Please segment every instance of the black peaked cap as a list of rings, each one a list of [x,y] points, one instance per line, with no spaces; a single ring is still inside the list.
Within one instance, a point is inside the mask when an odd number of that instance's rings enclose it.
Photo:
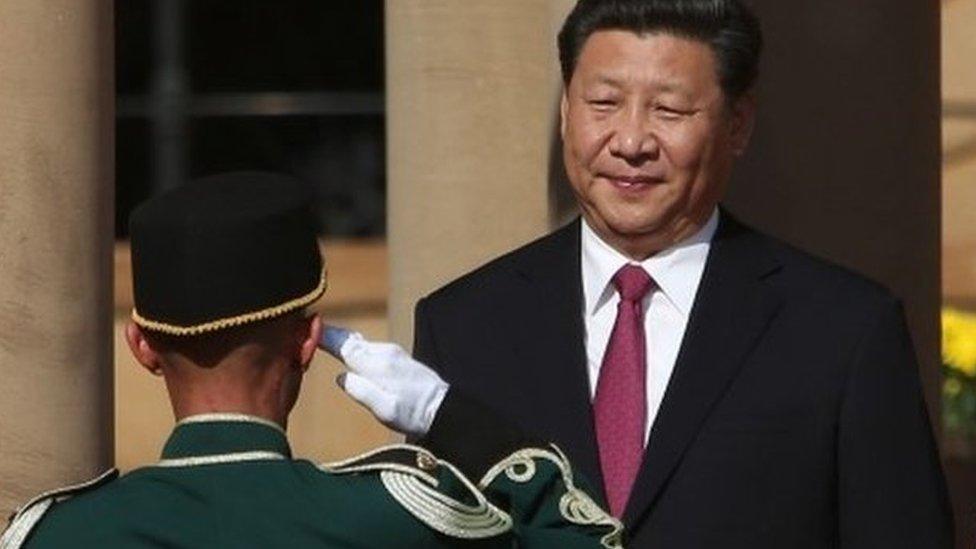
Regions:
[[[177,335],[192,335],[273,317],[304,307],[319,298],[325,292],[326,280],[318,245],[315,219],[312,212],[310,195],[301,183],[283,175],[255,172],[234,172],[197,179],[141,204],[130,216],[134,302],[133,318],[141,327]]]

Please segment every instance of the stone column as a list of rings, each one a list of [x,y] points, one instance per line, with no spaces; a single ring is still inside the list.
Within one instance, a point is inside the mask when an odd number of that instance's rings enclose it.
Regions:
[[[7,0],[0,3],[0,149],[0,378],[0,512],[3,516],[36,492],[89,478],[112,464],[112,248],[114,96],[112,3],[101,0]]]
[[[386,0],[389,203],[390,294],[391,337],[409,346],[415,300],[451,279],[497,255],[545,233],[549,226],[549,157],[559,89],[554,25],[561,21],[571,2],[567,0],[494,0],[490,2],[446,2],[435,0]]]

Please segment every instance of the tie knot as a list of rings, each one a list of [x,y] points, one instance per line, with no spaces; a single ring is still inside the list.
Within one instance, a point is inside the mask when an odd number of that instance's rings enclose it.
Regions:
[[[620,295],[622,300],[634,302],[642,300],[650,289],[653,282],[651,278],[641,266],[627,264],[614,275],[613,282]]]

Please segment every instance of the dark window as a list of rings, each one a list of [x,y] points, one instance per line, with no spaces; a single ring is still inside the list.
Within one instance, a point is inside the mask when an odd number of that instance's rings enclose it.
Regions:
[[[117,138],[116,147],[116,235],[127,236],[126,220],[132,207],[149,196],[192,177],[233,169],[258,169],[291,173],[312,185],[321,215],[323,234],[330,236],[377,236],[385,233],[385,137],[384,133],[383,1],[331,2],[309,0],[129,0],[115,3],[116,37]]]

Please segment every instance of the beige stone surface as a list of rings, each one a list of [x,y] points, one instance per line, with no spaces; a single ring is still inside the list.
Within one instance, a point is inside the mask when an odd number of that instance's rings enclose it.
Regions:
[[[943,95],[946,111],[943,121],[943,293],[946,301],[976,306],[976,68],[976,9],[976,0],[947,0],[942,3],[943,41]],[[958,112],[967,109],[972,113],[967,116]]]
[[[0,3],[0,278],[0,448],[0,517],[39,491],[87,478],[112,465],[111,288],[113,110],[112,35],[111,4],[95,0],[6,0]]]
[[[565,0],[498,0],[490,2],[445,2],[441,0],[390,0],[386,1],[389,234],[391,273],[391,335],[402,344],[411,344],[413,309],[416,299],[487,260],[546,232],[549,226],[548,173],[559,89],[554,29],[571,3]]]
[[[973,62],[976,57],[976,37],[973,32],[976,21],[976,0],[942,0],[943,94],[946,99],[972,99],[976,93],[976,73],[973,69]]]

